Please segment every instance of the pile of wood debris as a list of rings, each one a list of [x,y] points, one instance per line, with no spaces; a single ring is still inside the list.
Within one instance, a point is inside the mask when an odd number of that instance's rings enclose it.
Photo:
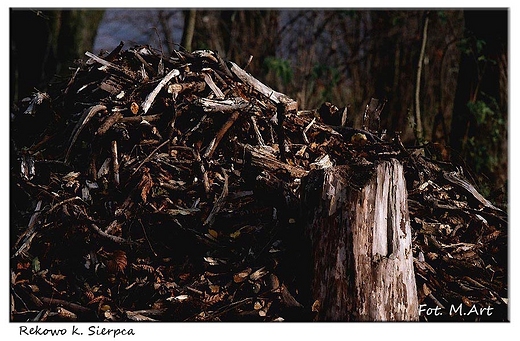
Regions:
[[[85,54],[90,58],[79,65],[69,80],[52,86],[48,93],[37,92],[17,105],[12,111],[11,140],[11,321],[311,321],[314,315],[308,285],[310,251],[306,249],[299,199],[301,179],[314,169],[347,164],[360,169],[358,178],[349,180],[355,190],[370,176],[369,166],[381,159],[398,158],[405,164],[414,241],[414,259],[420,303],[449,310],[451,305],[494,307],[492,316],[452,316],[447,319],[473,320],[478,319],[507,320],[507,215],[483,198],[454,165],[434,161],[404,147],[397,136],[384,140],[366,131],[329,125],[328,118],[343,112],[326,105],[321,110],[299,111],[296,102],[264,85],[233,62],[225,61],[214,51],[183,52],[167,57],[145,45],[124,50],[122,43],[108,55]]]

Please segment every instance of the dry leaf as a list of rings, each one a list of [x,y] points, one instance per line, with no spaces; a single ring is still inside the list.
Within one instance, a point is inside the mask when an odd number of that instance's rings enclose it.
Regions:
[[[141,197],[143,201],[143,202],[147,202],[147,198],[148,194],[152,187],[154,183],[152,178],[149,172],[149,168],[145,167],[143,167],[143,174],[140,182],[138,186],[141,190]]]
[[[201,300],[204,302],[204,303],[210,306],[222,301],[224,299],[225,295],[224,293],[219,293],[221,294],[207,295]]]
[[[179,277],[182,280],[186,280],[190,277],[190,273],[182,273],[184,274],[180,274]]]
[[[230,237],[234,239],[238,238],[240,235],[241,234],[240,229],[230,234]]]
[[[247,279],[247,278],[251,273],[252,269],[250,268],[248,268],[236,274],[233,277],[234,282],[236,283],[240,283]]]
[[[426,284],[427,283],[423,283],[423,291],[425,296],[427,296],[431,294],[431,290],[429,288]]]
[[[215,285],[211,284],[210,283],[209,288],[212,294],[215,294],[219,292],[220,291],[220,287],[219,285]]]
[[[127,266],[127,257],[125,252],[121,250],[116,250],[111,253],[105,252],[101,255],[107,258],[106,263],[108,273],[112,274],[123,273]]]
[[[52,280],[56,281],[60,281],[66,278],[66,276],[59,274],[51,274],[50,276]]]
[[[31,265],[31,263],[29,262],[18,262],[16,268],[19,270],[24,270],[28,269]]]
[[[320,308],[320,302],[319,300],[315,300],[312,305],[311,310],[313,312],[317,312],[315,313],[319,312]]]
[[[275,291],[280,289],[280,283],[278,278],[275,274],[271,274],[270,277],[270,282],[271,290]]]
[[[103,296],[99,296],[97,297],[96,297],[90,300],[87,304],[88,305],[90,305],[104,301],[107,298]]]
[[[135,115],[138,113],[139,109],[139,105],[137,103],[133,102],[132,101],[130,108],[132,113]]]
[[[468,307],[472,307],[474,304],[471,300],[464,296],[462,296],[461,301]]]
[[[268,273],[270,272],[266,270],[265,271],[265,267],[262,267],[251,274],[250,277],[251,280],[255,281],[259,279]]]
[[[214,238],[217,238],[218,236],[218,232],[212,229],[208,229],[208,233]]]
[[[120,272],[124,272],[127,266],[127,257],[125,252],[121,250],[117,250],[113,252],[113,258],[117,266],[117,271]]]

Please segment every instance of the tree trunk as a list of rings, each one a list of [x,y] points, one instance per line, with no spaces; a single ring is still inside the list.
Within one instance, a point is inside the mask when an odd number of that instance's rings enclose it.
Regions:
[[[375,173],[361,189],[353,189],[348,180],[360,175],[348,166],[332,167],[312,173],[304,180],[304,205],[310,215],[306,230],[311,243],[313,271],[311,282],[311,292],[313,303],[313,310],[317,312],[315,319],[321,321],[418,321],[418,304],[411,246],[411,230],[409,220],[406,185],[402,165],[396,160],[379,162],[375,167]]]
[[[197,11],[195,9],[192,9],[184,11],[184,26],[181,44],[188,52],[192,52],[192,45],[194,33],[195,32],[196,16]]]
[[[83,58],[85,52],[91,50],[93,45],[98,26],[103,16],[104,10],[44,10],[10,9],[10,56],[11,88],[10,101],[15,102],[33,93],[35,88],[41,91],[46,91],[50,82],[58,75],[68,78],[71,72],[68,68],[74,66],[74,60]]]
[[[489,183],[489,190],[497,190],[498,194],[502,192],[502,202],[507,203],[508,159],[508,109],[507,105],[508,95],[507,81],[508,77],[508,10],[482,11],[475,9],[464,11],[465,29],[465,38],[461,57],[454,103],[451,127],[450,146],[453,151],[452,155],[456,157],[460,156],[476,175],[479,182]],[[454,162],[461,163],[456,158]]]

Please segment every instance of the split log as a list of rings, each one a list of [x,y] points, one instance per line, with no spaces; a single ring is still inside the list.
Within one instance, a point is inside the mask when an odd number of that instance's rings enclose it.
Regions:
[[[327,321],[418,321],[418,300],[413,265],[410,222],[408,213],[406,184],[402,164],[394,159],[380,162],[375,167],[374,173],[361,190],[352,189],[347,180],[353,177],[354,170],[348,166],[331,167],[311,172],[304,180],[304,206],[309,215],[306,230],[311,243],[312,259],[311,292],[314,310],[317,311],[316,320]]]
[[[260,168],[260,169],[273,171],[274,172],[284,170],[294,178],[300,178],[306,175],[307,171],[300,167],[291,165],[280,161],[273,156],[269,149],[265,148],[258,147],[247,144],[243,145],[246,154],[246,158],[250,161],[251,166]]]
[[[260,93],[267,97],[275,103],[284,106],[286,112],[297,111],[298,107],[297,102],[287,96],[272,89],[259,81],[244,70],[242,69],[236,64],[232,62],[228,62],[231,65],[230,70],[243,82],[251,86]]]

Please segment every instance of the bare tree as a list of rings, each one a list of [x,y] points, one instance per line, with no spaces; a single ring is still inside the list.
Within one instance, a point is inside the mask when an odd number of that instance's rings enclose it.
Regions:
[[[183,29],[183,15],[181,10],[171,9],[110,9],[106,11],[103,24],[98,31],[95,45],[99,49],[110,50],[114,48],[120,41],[124,41],[127,46],[138,45],[138,44],[149,45],[163,50],[165,54],[170,54],[174,49],[178,49],[181,42],[181,38]]]
[[[502,201],[507,201],[508,163],[508,148],[507,144],[508,136],[508,90],[507,86],[508,72],[508,10],[492,10],[488,11],[468,10],[464,13],[465,25],[465,38],[460,46],[462,53],[451,127],[451,146],[458,156],[475,171],[477,180],[483,184],[492,183],[484,188],[486,195],[501,196]],[[489,25],[481,25],[484,21]]]

